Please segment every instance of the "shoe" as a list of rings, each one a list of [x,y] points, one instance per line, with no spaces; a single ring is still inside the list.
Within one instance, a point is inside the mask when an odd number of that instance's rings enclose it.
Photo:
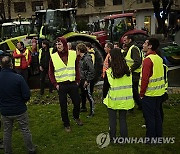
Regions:
[[[94,112],[92,112],[86,117],[88,118],[92,118],[94,116]]]
[[[80,112],[87,112],[87,108],[82,108],[81,107]]]
[[[74,119],[77,125],[82,126],[83,126],[83,124],[81,120],[79,119]]]
[[[3,143],[0,143],[0,149],[4,149]]]
[[[71,132],[71,128],[72,127],[68,126],[64,128],[66,129],[64,130],[68,133]]]
[[[36,151],[30,151],[27,153],[32,154],[36,154]]]
[[[88,118],[92,118],[94,115],[95,114],[90,114],[86,117]]]

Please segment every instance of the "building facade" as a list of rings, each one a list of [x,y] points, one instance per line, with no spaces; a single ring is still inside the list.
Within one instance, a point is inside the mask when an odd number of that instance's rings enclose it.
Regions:
[[[155,34],[156,32],[156,24],[157,24],[153,9],[152,0],[73,0],[19,0],[0,0],[0,20],[4,17],[7,19],[15,19],[19,17],[24,18],[29,18],[33,15],[36,10],[52,8],[53,9],[58,8],[62,8],[65,6],[69,7],[67,6],[69,5],[63,5],[66,3],[71,4],[69,3],[73,3],[73,5],[77,7],[77,19],[85,21],[86,23],[95,21],[101,19],[105,16],[124,12],[133,12],[135,13],[136,25],[136,29],[140,29],[144,28],[148,30],[150,34]],[[174,0],[174,3],[171,8],[176,11],[180,10],[180,0]]]
[[[107,15],[120,13],[125,12],[131,12],[135,13],[136,24],[136,28],[139,29],[147,29],[150,35],[151,34],[155,34],[156,32],[157,23],[156,18],[154,14],[153,6],[152,4],[152,0],[78,0],[77,3],[78,8],[77,15],[82,19],[84,16],[84,20],[89,20],[89,22],[92,22],[102,18]],[[174,0],[174,4],[172,5],[171,9],[176,11],[180,10],[180,0]]]

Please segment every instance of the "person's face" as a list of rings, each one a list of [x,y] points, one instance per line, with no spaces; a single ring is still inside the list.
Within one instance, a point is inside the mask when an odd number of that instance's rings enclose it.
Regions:
[[[42,43],[42,48],[46,48],[47,47],[46,44]]]
[[[104,49],[106,53],[109,53],[110,51],[110,49],[106,43]]]
[[[20,49],[18,50],[22,49],[22,47],[21,43],[18,42],[17,45],[17,49]]]
[[[123,39],[124,44],[128,45],[131,41],[132,40],[127,38],[129,37],[125,36]]]
[[[64,44],[60,41],[55,43],[57,44],[56,45],[58,52],[62,52],[64,48],[63,45]]]
[[[149,48],[150,50],[151,46],[149,44],[149,40],[146,40],[143,45],[143,52],[147,52]]]

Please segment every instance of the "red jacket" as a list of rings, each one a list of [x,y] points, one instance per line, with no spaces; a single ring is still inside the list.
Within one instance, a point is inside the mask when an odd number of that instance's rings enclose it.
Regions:
[[[21,52],[20,50],[21,54],[17,54],[16,49],[13,53],[13,57],[16,58],[21,58],[21,62],[20,66],[17,66],[14,68],[19,69],[27,69],[30,64],[32,59],[31,57],[31,53],[28,49],[28,61],[26,61],[26,59],[24,55],[22,55],[26,50],[26,48],[24,48]]]

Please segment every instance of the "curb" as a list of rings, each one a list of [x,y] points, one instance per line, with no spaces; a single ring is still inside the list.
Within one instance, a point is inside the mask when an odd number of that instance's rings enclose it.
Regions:
[[[168,87],[167,92],[169,94],[180,94],[180,87]]]

